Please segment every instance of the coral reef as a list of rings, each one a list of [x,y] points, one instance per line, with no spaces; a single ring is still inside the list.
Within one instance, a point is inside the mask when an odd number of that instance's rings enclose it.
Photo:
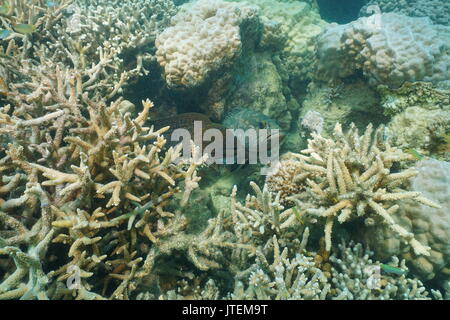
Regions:
[[[323,130],[324,120],[322,116],[319,112],[311,110],[308,110],[301,121],[300,126],[305,129],[311,132],[317,132],[315,133],[321,134]]]
[[[288,249],[280,250],[276,237],[274,235],[273,242],[274,257],[268,262],[265,256],[261,254],[256,258],[256,262],[248,269],[237,275],[234,291],[228,296],[232,299],[242,300],[244,299],[273,300],[324,300],[329,293],[330,285],[327,278],[322,270],[316,266],[314,258],[297,253],[294,258],[288,259]]]
[[[428,82],[407,82],[397,89],[392,89],[386,86],[378,86],[377,91],[381,97],[381,102],[385,115],[394,116],[409,107],[416,106],[430,110],[439,108],[444,109],[450,107],[450,90],[438,86]]]
[[[414,149],[425,155],[429,155],[443,159],[448,159],[448,155],[445,154],[445,137],[450,131],[450,90],[440,83],[434,84],[427,82],[408,82],[398,89],[391,89],[386,86],[378,86],[376,91],[379,93],[384,114],[392,117],[388,125],[392,143],[396,146],[405,149]]]
[[[256,5],[261,8],[261,14],[279,25],[279,36],[285,37],[284,44],[280,53],[280,57],[284,72],[288,75],[291,88],[298,88],[302,82],[308,81],[312,79],[314,70],[316,64],[315,55],[315,41],[318,36],[323,30],[327,24],[320,17],[317,6],[309,1],[283,1],[261,0],[250,0],[249,2]]]
[[[307,133],[314,131],[309,128],[311,126],[310,121],[307,116],[316,113],[320,114],[321,120],[313,118],[319,122],[322,130],[317,132],[325,136],[332,134],[336,122],[342,123],[345,127],[354,122],[359,128],[363,129],[367,126],[369,122],[380,123],[384,120],[383,111],[379,105],[379,96],[376,90],[370,87],[364,81],[359,80],[348,83],[340,82],[329,85],[319,82],[311,82],[307,88],[307,93],[302,104],[298,120],[298,125],[303,136],[307,136]]]
[[[428,17],[435,23],[450,26],[450,4],[445,0],[397,0],[399,1],[391,0],[371,0],[361,9],[360,14],[362,16],[373,15],[374,11],[369,9],[370,6],[378,6],[381,12],[394,12],[413,17]]]
[[[41,1],[36,1],[35,17],[28,17],[29,22],[37,21],[31,31],[21,35],[12,32],[1,55],[2,74],[7,90],[3,93],[0,111],[1,161],[0,176],[0,255],[7,261],[1,265],[0,299],[104,299],[131,299],[138,286],[156,276],[155,260],[170,254],[174,250],[185,253],[186,259],[201,269],[210,268],[207,258],[213,251],[208,244],[223,245],[227,234],[219,234],[219,218],[199,235],[183,235],[187,220],[176,206],[170,213],[168,205],[185,206],[193,190],[198,187],[197,169],[204,161],[193,146],[193,159],[180,161],[180,146],[163,151],[166,141],[161,135],[167,128],[157,130],[145,126],[153,103],[146,99],[138,115],[133,104],[117,96],[130,81],[130,77],[145,73],[139,51],[151,44],[160,27],[170,15],[170,3],[158,5],[156,1],[128,2],[77,2],[71,12],[59,12],[67,9],[68,2],[61,2],[61,7],[43,7]],[[73,15],[82,14],[79,30],[67,29]],[[126,51],[134,53],[135,62],[121,57]],[[14,19],[14,15],[1,21],[4,27]],[[16,2],[16,9],[27,10],[22,2]]]
[[[413,232],[421,243],[431,247],[430,256],[415,257],[409,245],[405,245],[387,228],[378,225],[367,229],[363,239],[370,247],[374,249],[377,257],[383,259],[393,255],[397,255],[406,261],[410,269],[422,279],[427,280],[437,278],[444,282],[449,280],[449,235],[450,207],[449,198],[450,186],[449,182],[450,166],[448,162],[433,160],[425,160],[418,163],[415,168],[419,173],[414,177],[410,178],[411,190],[415,192],[420,192],[428,198],[440,204],[442,208],[431,208],[412,201],[405,201],[397,215],[393,216],[394,220],[408,230],[408,232]]]
[[[449,244],[449,162],[435,160],[449,158],[444,143],[450,143],[448,26],[444,12],[436,12],[436,0],[426,8],[421,0],[399,1],[395,7],[382,0],[378,2],[383,12],[340,26],[321,20],[316,0],[253,0],[243,3],[214,0],[178,1],[166,0],[0,0],[0,300],[143,299],[442,299],[450,297]],[[212,127],[250,129],[281,129],[285,150],[304,150],[299,153],[285,152],[265,178],[254,165],[237,167],[210,165],[200,147],[191,140],[189,157],[183,145],[168,141],[167,135],[190,120],[188,113],[204,120]],[[166,120],[172,127],[156,123]]]
[[[371,84],[383,84],[393,87],[398,87],[407,81],[437,81],[449,79],[449,53],[448,42],[450,27],[432,24],[428,18],[414,18],[392,13],[384,13],[362,18],[345,25],[331,24],[318,40],[317,51],[319,61],[317,78],[331,78],[348,77],[360,70]]]
[[[339,244],[339,251],[331,256],[333,280],[332,278],[332,292],[336,293],[333,299],[380,300],[386,300],[390,299],[399,300],[428,300],[432,297],[421,281],[416,278],[407,278],[408,269],[405,265],[405,260],[400,261],[394,256],[388,266],[397,269],[402,275],[389,274],[381,276],[381,270],[380,263],[371,259],[373,252],[363,248],[361,244],[350,243],[349,247],[343,244]]]
[[[365,219],[366,224],[380,223],[379,219],[385,223],[401,238],[409,243],[417,255],[429,255],[429,247],[420,243],[413,235],[394,221],[392,216],[399,208],[395,201],[407,199],[411,199],[435,208],[441,208],[437,204],[421,196],[420,192],[410,192],[401,188],[403,181],[408,178],[417,174],[415,170],[407,170],[399,172],[392,171],[393,163],[409,160],[414,160],[412,156],[392,147],[382,139],[383,127],[378,128],[372,136],[373,130],[370,124],[363,135],[359,136],[357,129],[353,126],[344,134],[341,127],[338,123],[334,131],[334,139],[327,139],[316,133],[311,134],[313,138],[308,140],[308,148],[302,151],[303,154],[290,154],[292,158],[297,160],[303,171],[300,175],[295,176],[296,182],[306,183],[306,191],[286,198],[295,202],[302,215],[308,215],[325,219],[324,227],[327,252],[331,250],[331,240],[333,226],[336,220],[341,224],[357,219]]]
[[[226,98],[225,109],[232,113],[235,109],[244,107],[249,109],[249,113],[254,110],[263,114],[272,119],[276,120],[283,129],[289,129],[292,119],[291,111],[298,110],[300,106],[294,98],[289,90],[286,86],[278,70],[275,58],[271,56],[270,52],[257,53],[257,52],[242,59],[243,61],[236,66],[232,85],[234,88]]]
[[[22,59],[22,63],[29,69],[39,68],[58,63],[74,69],[79,77],[84,81],[83,86],[91,94],[100,94],[110,99],[122,93],[123,87],[130,84],[138,77],[149,72],[145,68],[154,58],[151,51],[156,34],[168,23],[175,10],[173,3],[169,1],[158,0],[132,1],[106,1],[102,0],[90,1],[77,0],[59,2],[54,6],[46,6],[43,1],[38,1],[32,6],[26,5],[20,1],[16,7],[21,18],[26,18],[22,11],[33,8],[34,17],[28,17],[26,26],[32,29],[25,34],[13,32],[3,40],[13,40],[20,48],[22,58],[29,58],[35,61],[45,61],[41,65]],[[13,16],[2,19],[2,26],[7,30],[17,23]],[[5,60],[1,63],[10,63]],[[14,47],[14,42],[9,45]],[[23,73],[28,73],[26,68]],[[10,81],[7,77],[6,82]]]
[[[434,109],[430,109],[420,106],[412,106],[406,108],[404,111],[394,116],[390,122],[388,127],[392,138],[392,142],[394,145],[404,149],[414,149],[423,154],[430,154],[434,152],[435,145],[439,143],[439,138],[450,132],[450,109],[447,108],[443,110],[438,108]]]
[[[194,161],[176,166],[174,162],[180,155],[180,148],[170,149],[164,154],[159,155],[166,141],[160,135],[165,128],[159,131],[143,126],[152,105],[150,101],[144,102],[144,109],[136,118],[130,118],[130,113],[121,113],[119,107],[122,103],[120,99],[108,106],[90,101],[86,105],[89,118],[78,117],[79,126],[68,130],[69,134],[62,138],[64,147],[53,150],[56,141],[49,140],[48,145],[17,145],[21,136],[9,144],[3,162],[3,175],[16,166],[20,170],[5,189],[8,201],[2,200],[1,238],[4,249],[14,257],[20,253],[9,249],[13,245],[28,245],[29,260],[42,257],[49,242],[61,244],[66,250],[68,261],[46,276],[57,279],[53,283],[52,298],[63,298],[74,293],[60,286],[77,269],[81,278],[78,290],[78,298],[98,298],[105,295],[111,284],[118,281],[117,285],[111,294],[111,298],[128,298],[140,279],[152,272],[156,252],[147,248],[156,242],[162,253],[169,250],[160,243],[161,239],[185,228],[185,221],[181,213],[169,213],[164,208],[179,190],[176,186],[177,181],[184,180],[184,194],[180,202],[183,206],[200,178],[196,176],[196,167],[202,163],[203,159],[196,157]],[[45,128],[45,117],[28,120],[27,126],[35,130],[19,130],[25,123],[14,114],[3,129],[11,133],[16,132],[28,135],[28,140],[34,141],[31,135]],[[5,295],[22,294],[22,298],[28,297],[35,288],[34,276],[29,276],[29,283],[34,285],[23,293],[20,281],[16,288],[6,284],[1,293]],[[22,179],[29,180],[21,197],[9,199],[12,186]],[[42,152],[41,164],[34,162],[35,148]],[[106,271],[103,288],[99,288],[98,275]],[[23,263],[18,265],[16,273],[23,273]],[[190,258],[195,259],[196,249],[190,249]],[[29,231],[28,225],[35,218],[39,218]],[[39,271],[38,267],[28,262],[35,272]],[[59,120],[59,126],[64,128],[65,121]],[[142,240],[137,241],[141,237],[148,240],[146,246]],[[38,298],[42,292],[34,292]],[[8,181],[8,174],[2,180]],[[178,243],[172,238],[171,244]],[[7,116],[7,110],[1,116]],[[65,116],[63,111],[58,116]],[[17,218],[10,214],[18,214]]]
[[[195,2],[183,5],[181,10],[172,20],[172,26],[164,30],[156,39],[156,56],[159,63],[164,70],[164,74],[166,81],[169,86],[195,87],[202,83],[207,77],[211,73],[232,64],[239,55],[242,47],[241,38],[241,25],[250,24],[252,19],[257,19],[257,13],[255,8],[239,5],[218,0],[200,0]]]

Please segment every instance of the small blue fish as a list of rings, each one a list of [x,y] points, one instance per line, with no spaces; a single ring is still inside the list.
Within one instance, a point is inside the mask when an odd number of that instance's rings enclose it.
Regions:
[[[47,1],[46,3],[47,7],[52,8],[57,6],[57,3],[53,1]]]
[[[417,150],[410,148],[412,149],[406,149],[406,152],[410,154],[417,160],[423,160],[424,158],[424,156],[420,154]]]
[[[6,39],[10,34],[11,36],[11,31],[4,29],[2,30],[0,30],[0,39],[2,40]]]
[[[386,264],[380,264],[381,269],[385,272],[388,273],[399,275],[402,275],[407,273],[407,271],[400,268],[391,266]]]

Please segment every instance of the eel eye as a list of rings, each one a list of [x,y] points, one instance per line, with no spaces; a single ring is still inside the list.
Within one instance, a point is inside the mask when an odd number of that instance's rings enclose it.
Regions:
[[[259,128],[262,129],[267,128],[267,121],[264,120],[259,123]]]

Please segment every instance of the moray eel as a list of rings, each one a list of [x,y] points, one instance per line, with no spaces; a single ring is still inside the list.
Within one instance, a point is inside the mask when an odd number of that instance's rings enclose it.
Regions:
[[[172,141],[171,136],[174,131],[178,129],[184,129],[188,130],[191,135],[192,139],[194,138],[194,121],[200,121],[202,125],[202,135],[206,130],[214,128],[221,130],[225,136],[225,129],[226,129],[223,125],[214,123],[205,115],[200,113],[185,113],[156,119],[150,121],[150,125],[154,126],[156,130],[167,126],[171,126],[163,135],[167,140],[167,146],[173,146],[179,143],[176,141]],[[203,148],[210,143],[211,142],[203,142]]]
[[[227,137],[226,132],[227,129],[243,129],[244,131],[250,129],[279,129],[278,125],[275,121],[256,111],[242,108],[236,108],[227,114],[222,124],[214,123],[204,114],[192,112],[190,113],[184,113],[167,117],[158,118],[154,120],[149,121],[149,124],[154,126],[155,130],[168,126],[171,128],[162,134],[167,140],[166,146],[171,147],[179,143],[179,141],[172,141],[171,137],[173,132],[178,129],[185,129],[189,131],[192,139],[194,139],[194,121],[200,121],[202,125],[202,137],[206,130],[211,129],[217,129],[221,131],[224,138]],[[243,140],[241,136],[233,135],[235,149],[231,150],[233,155],[236,155],[237,148],[241,146],[245,146],[246,154],[246,159],[248,159],[248,152],[255,152],[249,148],[249,143],[248,139]],[[202,145],[203,149],[211,143],[211,141],[202,141]],[[226,139],[224,139],[223,150],[226,155],[227,151]],[[230,159],[222,159],[227,163],[234,162]],[[282,138],[282,133],[279,137]],[[272,145],[268,143],[269,147]],[[260,139],[258,135],[257,139]]]

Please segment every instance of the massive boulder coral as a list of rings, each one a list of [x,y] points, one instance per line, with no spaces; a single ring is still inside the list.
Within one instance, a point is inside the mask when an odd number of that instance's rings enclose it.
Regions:
[[[302,151],[303,154],[290,154],[292,158],[297,160],[304,172],[299,174],[295,178],[297,183],[305,184],[306,192],[292,195],[286,199],[295,202],[302,215],[315,217],[322,221],[325,217],[324,228],[327,252],[331,250],[331,241],[333,225],[337,221],[341,224],[356,220],[365,219],[364,224],[386,223],[398,236],[411,245],[416,255],[429,255],[429,247],[421,243],[415,238],[413,233],[409,232],[393,220],[392,215],[400,209],[396,201],[408,199],[433,207],[440,208],[439,205],[421,196],[420,192],[410,192],[401,188],[404,180],[417,174],[415,170],[408,170],[397,172],[392,170],[394,163],[413,159],[412,155],[406,154],[383,141],[383,127],[378,128],[373,135],[372,125],[368,126],[364,134],[360,137],[355,126],[351,126],[349,132],[343,133],[341,126],[337,124],[334,131],[334,138],[327,139],[316,133],[311,134],[313,138],[308,140],[308,148]]]
[[[360,11],[360,16],[365,16],[373,14],[375,10],[379,10],[373,6],[377,6],[381,12],[394,12],[413,17],[428,17],[435,23],[450,26],[450,3],[446,0],[370,0]]]
[[[257,111],[275,120],[284,129],[290,128],[292,117],[291,112],[299,109],[300,107],[283,81],[280,75],[275,60],[269,52],[251,54],[244,58],[242,63],[238,63],[234,73],[233,85],[235,86],[227,97],[225,107],[226,111],[244,107]]]
[[[450,163],[431,159],[419,162],[415,168],[418,173],[415,177],[410,178],[411,190],[415,192],[420,192],[428,198],[440,204],[442,208],[432,208],[413,201],[404,201],[397,215],[393,216],[394,220],[410,232],[414,233],[419,241],[425,245],[430,246],[430,255],[417,257],[413,253],[411,247],[401,242],[392,231],[382,225],[378,225],[368,228],[364,237],[364,242],[373,249],[380,260],[396,254],[405,260],[412,271],[425,280],[436,278],[442,281],[449,281],[450,273],[449,267],[450,251],[449,243],[450,235]]]
[[[316,64],[315,51],[315,42],[317,37],[323,30],[327,24],[320,16],[317,6],[309,1],[283,1],[261,0],[250,0],[249,2],[256,5],[261,8],[261,15],[266,17],[271,21],[276,23],[279,28],[277,35],[284,38],[284,42],[280,54],[281,63],[285,72],[289,78],[290,84],[297,89],[300,83],[308,81],[312,79]]]
[[[439,25],[433,25],[428,18],[414,18],[392,13],[384,13],[362,18],[345,25],[331,24],[318,40],[317,50],[319,62],[318,72],[317,76],[320,80],[329,77],[347,77],[361,71],[371,84],[384,84],[394,87],[400,86],[406,81],[431,81],[448,80],[450,62],[449,47],[450,27]]]
[[[164,76],[168,85],[189,88],[198,86],[213,72],[225,67],[230,66],[239,55],[242,47],[242,31],[241,26],[250,24],[257,19],[257,12],[256,8],[226,2],[219,0],[201,0],[181,6],[180,12],[172,18],[172,25],[156,37],[156,56],[159,63],[164,70]]]

